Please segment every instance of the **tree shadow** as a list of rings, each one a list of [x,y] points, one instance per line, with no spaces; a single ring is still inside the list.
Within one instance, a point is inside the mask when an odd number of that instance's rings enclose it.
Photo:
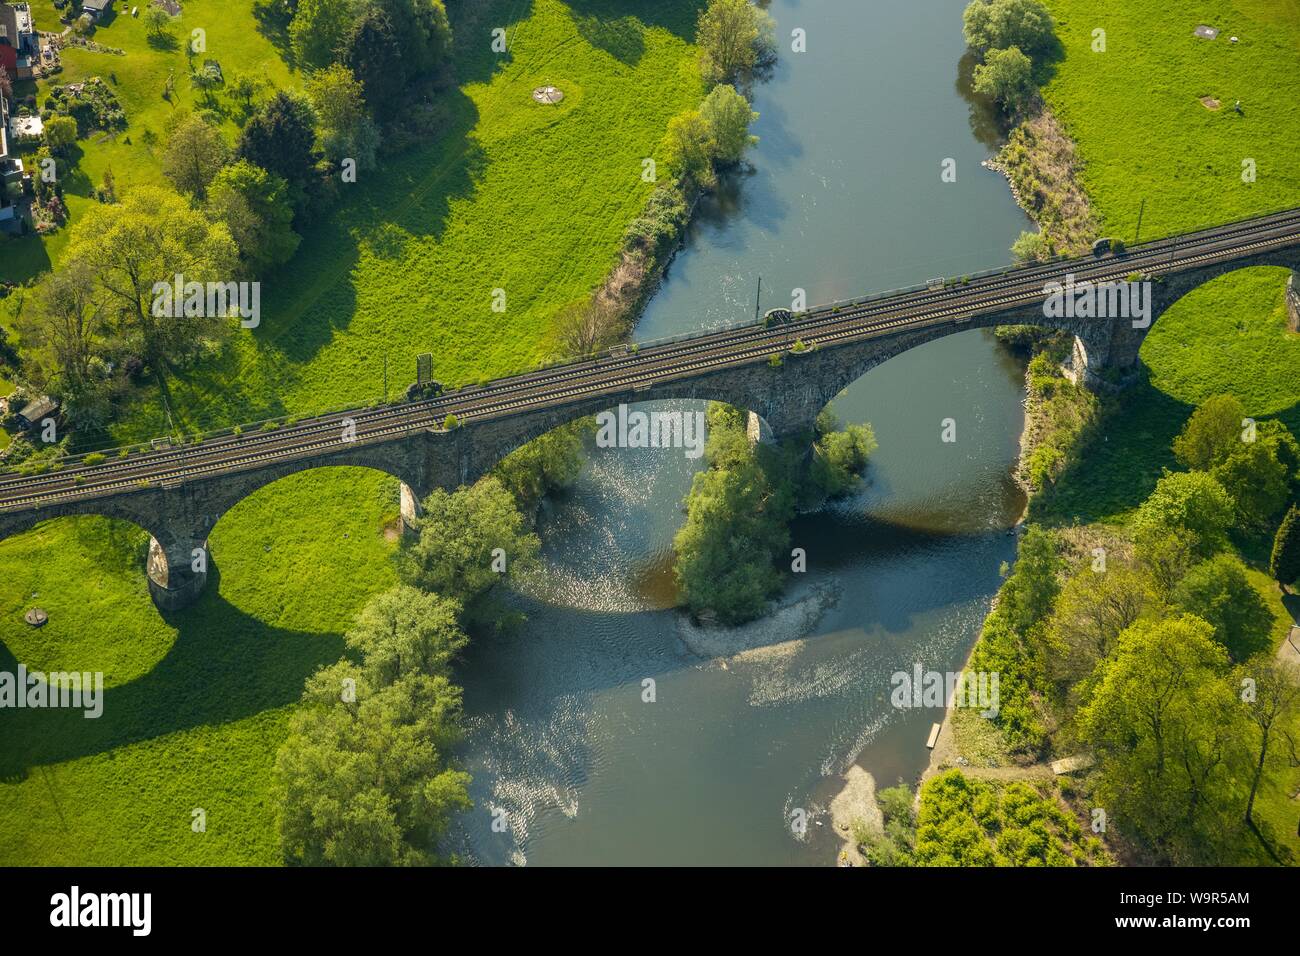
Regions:
[[[273,0],[259,0],[253,4],[253,16],[257,23],[257,30],[273,47],[291,70],[297,70],[296,58],[289,39],[288,28],[293,16],[292,11],[282,3],[278,3]]]
[[[146,40],[149,47],[154,50],[160,52],[174,52],[180,48],[180,42],[174,35],[169,32],[161,32],[147,35]]]
[[[639,62],[645,51],[644,28],[638,19],[630,16],[608,19],[590,15],[581,15],[574,13],[574,21],[579,34],[594,47],[608,53],[626,65],[634,66]]]
[[[609,24],[622,20],[635,19],[645,28],[664,28],[681,39],[693,41],[700,12],[707,6],[706,0],[658,0],[648,3],[641,0],[566,0],[567,5],[575,15],[575,20],[588,19]]]

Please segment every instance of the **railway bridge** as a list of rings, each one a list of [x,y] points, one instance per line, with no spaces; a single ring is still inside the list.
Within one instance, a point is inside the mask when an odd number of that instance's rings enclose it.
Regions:
[[[352,465],[378,469],[402,481],[403,514],[410,517],[420,499],[436,487],[450,489],[483,476],[507,453],[562,424],[625,403],[672,399],[719,400],[750,411],[778,438],[809,431],[821,409],[850,383],[889,358],[949,334],[1003,324],[1031,324],[1073,334],[1072,374],[1093,387],[1114,387],[1136,372],[1141,341],[1162,313],[1188,291],[1226,272],[1260,264],[1300,269],[1300,213],[1299,209],[1098,255],[1007,269],[844,302],[789,316],[657,343],[621,346],[587,358],[452,391],[434,398],[342,412],[261,428],[234,429],[193,444],[96,459],[75,458],[46,475],[0,475],[0,539],[60,516],[94,514],[130,520],[152,534],[148,572],[153,600],[167,611],[195,600],[206,580],[208,534],[222,515],[255,490],[290,474],[316,467]],[[1114,296],[1100,308],[1060,306],[1090,288],[1121,285],[1146,292],[1142,314],[1116,313]]]

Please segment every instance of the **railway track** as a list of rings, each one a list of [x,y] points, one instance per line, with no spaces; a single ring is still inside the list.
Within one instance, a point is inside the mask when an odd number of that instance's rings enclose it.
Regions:
[[[1300,242],[1300,208],[1135,247],[1120,255],[1078,258],[1007,270],[940,288],[921,288],[811,310],[780,326],[744,325],[639,348],[621,348],[600,356],[520,374],[423,401],[331,413],[270,430],[215,436],[200,444],[146,452],[91,465],[73,458],[59,471],[32,476],[0,475],[0,512],[19,511],[63,501],[116,494],[139,487],[142,482],[157,485],[257,467],[271,461],[290,460],[340,446],[345,419],[353,422],[357,446],[380,442],[424,429],[441,427],[449,414],[464,422],[495,418],[523,410],[568,404],[600,394],[617,394],[718,369],[766,360],[799,340],[809,347],[822,347],[969,320],[977,315],[1041,301],[1045,285],[1069,275],[1094,282],[1121,281],[1136,272],[1157,276]]]

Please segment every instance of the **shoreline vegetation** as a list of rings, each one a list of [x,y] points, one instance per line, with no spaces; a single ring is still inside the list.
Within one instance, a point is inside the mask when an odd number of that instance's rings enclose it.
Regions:
[[[1071,382],[1061,369],[1070,341],[1021,326],[998,329],[1002,343],[1032,355],[1026,375],[1026,419],[1016,476],[1029,495],[1025,533],[963,670],[1001,673],[1002,703],[994,721],[949,701],[934,750],[916,786],[876,791],[883,819],[856,827],[840,862],[864,857],[873,865],[1015,865],[1018,845],[978,801],[1013,798],[1036,804],[1062,826],[1037,829],[1035,861],[1048,865],[1292,864],[1298,860],[1292,794],[1300,779],[1284,754],[1300,727],[1300,673],[1278,653],[1293,619],[1281,601],[1300,563],[1277,557],[1296,549],[1295,499],[1300,488],[1300,455],[1288,423],[1300,397],[1294,355],[1279,347],[1289,332],[1271,294],[1231,303],[1218,327],[1254,322],[1280,341],[1266,350],[1283,363],[1269,378],[1273,394],[1261,401],[1257,375],[1212,373],[1191,388],[1169,377],[1170,350],[1190,321],[1205,322],[1219,301],[1207,287],[1170,310],[1142,350],[1151,374],[1126,392],[1100,398]],[[1079,154],[1103,157],[1112,144],[1086,136],[1079,151],[1052,108],[1087,109],[1076,84],[1052,70],[1034,71],[1049,85],[1042,99],[1026,85],[1001,103],[1017,120],[996,159],[985,164],[1005,175],[1016,201],[1040,224],[1038,233],[1023,233],[1012,251],[1023,261],[1081,251],[1102,230],[1083,182],[1100,180]],[[1075,12],[1075,0],[977,0],[966,10],[967,37],[989,63],[988,23],[1034,33]],[[1129,448],[1135,437],[1149,448],[1126,468],[1099,474],[1088,457]],[[1215,282],[1242,287],[1280,270],[1257,270]],[[1173,409],[1151,380],[1172,383],[1185,405]],[[1126,507],[1097,513],[1096,504],[1111,505],[1119,482],[1127,482]],[[1150,449],[1154,408],[1169,422],[1158,430],[1164,449]],[[1092,515],[1071,514],[1081,493],[1094,495]],[[1055,65],[1061,48],[1055,38],[1036,44]],[[1141,721],[1146,703],[1158,714],[1163,735]],[[1170,656],[1184,669],[1176,680],[1157,662]],[[1073,769],[1055,772],[1047,760],[1068,757]],[[1176,226],[1161,218],[1153,234]]]

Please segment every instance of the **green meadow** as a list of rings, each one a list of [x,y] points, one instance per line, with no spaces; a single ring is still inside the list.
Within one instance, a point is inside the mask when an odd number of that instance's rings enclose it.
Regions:
[[[381,161],[379,169],[340,189],[338,203],[310,230],[292,264],[263,281],[262,324],[213,365],[170,380],[172,411],[185,429],[197,429],[373,399],[381,395],[386,354],[394,393],[414,377],[414,355],[432,351],[438,378],[467,382],[533,364],[555,351],[551,319],[560,306],[592,290],[615,264],[622,234],[653,186],[640,180],[643,157],[653,156],[671,116],[694,106],[703,95],[691,42],[698,5],[692,0],[644,5],[625,0],[501,0],[452,9],[459,87],[444,94],[444,131],[435,141]],[[181,613],[161,615],[149,599],[143,570],[144,536],[129,524],[93,518],[54,521],[0,544],[0,668],[103,670],[107,686],[104,715],[95,721],[69,712],[8,711],[0,720],[0,864],[275,864],[279,859],[268,792],[271,763],[306,676],[342,653],[342,631],[369,596],[391,585],[397,486],[385,476],[359,469],[324,469],[277,482],[247,499],[220,521],[210,541],[215,571],[200,602]],[[157,159],[140,144],[142,127],[162,123],[171,107],[157,102],[170,64],[178,63],[176,90],[189,103],[184,53],[142,49],[143,28],[121,12],[95,39],[129,51],[122,58],[79,52],[66,65],[94,56],[89,76],[115,71],[131,127],[115,144],[82,142],[88,182],[111,164],[120,188],[157,177]],[[208,52],[227,70],[262,70],[280,85],[298,82],[258,30],[249,2],[187,2],[177,37],[213,10]],[[117,438],[149,437],[167,431],[159,395],[143,393],[117,424]],[[549,82],[567,94],[557,107],[533,103],[531,89]],[[45,628],[29,630],[20,615],[35,604],[51,613]],[[508,28],[509,54],[491,53],[491,28]],[[493,289],[505,289],[506,311],[492,311]],[[190,828],[195,809],[206,811],[206,833]],[[59,243],[41,248],[57,263]]]

